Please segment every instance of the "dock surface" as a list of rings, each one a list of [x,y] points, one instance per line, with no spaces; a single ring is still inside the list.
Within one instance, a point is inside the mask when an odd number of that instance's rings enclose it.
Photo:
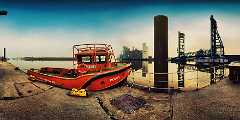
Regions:
[[[13,99],[17,97],[20,97],[17,90],[16,89],[15,85],[18,83],[29,82],[25,74],[24,74],[20,71],[16,71],[14,66],[12,64],[5,62],[1,62],[0,65],[0,98],[3,99]]]
[[[50,86],[39,82],[35,82],[29,81],[27,75],[23,72],[19,70],[15,70],[15,66],[9,63],[5,62],[0,62],[0,87],[1,91],[0,110],[0,119],[12,119],[23,120],[32,119],[36,120],[51,119],[71,119],[94,120],[104,120],[109,119],[108,115],[105,113],[94,97],[85,98],[71,97],[65,94],[70,91],[63,89],[59,88]]]
[[[235,84],[228,80],[228,78],[209,86],[196,91],[176,93],[171,96],[165,93],[156,93],[140,90],[127,85],[92,93],[89,93],[89,97],[74,97],[66,95],[70,91],[35,81],[29,81],[27,75],[20,70],[15,70],[15,66],[6,62],[0,62],[0,113],[0,119],[6,120],[9,119],[25,120],[32,119],[36,120],[51,119],[62,119],[73,120],[77,119],[84,120],[109,120],[113,119],[128,120],[164,120],[173,118],[175,120],[240,120],[240,94],[239,84]],[[143,107],[131,113],[125,113],[122,111],[111,105],[110,101],[115,98],[116,98],[124,94],[129,94],[135,97],[141,97],[148,103]]]
[[[182,93],[174,95],[172,100],[173,104],[173,116],[174,120],[240,120],[240,84],[235,84],[227,78],[226,78],[210,86],[197,91]]]
[[[15,70],[15,66],[9,63],[5,62],[0,62],[0,87],[1,91],[0,98],[0,119],[7,120],[9,119],[26,120],[30,119],[39,120],[49,119],[64,120],[112,120],[110,119],[130,120],[134,119],[139,120],[147,120],[145,119],[154,120],[164,120],[169,117],[169,102],[167,94],[159,93],[157,94],[144,91],[126,86],[122,86],[98,92],[90,93],[88,97],[78,97],[68,96],[67,94],[69,90],[59,88],[35,81],[30,81],[25,73],[20,70]],[[110,100],[124,94],[129,94],[135,97],[142,97],[146,100],[147,104],[143,107],[137,110],[130,114],[127,114],[118,109],[114,107],[110,104]]]

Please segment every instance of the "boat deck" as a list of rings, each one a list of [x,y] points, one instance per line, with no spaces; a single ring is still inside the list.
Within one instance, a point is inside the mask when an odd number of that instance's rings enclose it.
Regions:
[[[118,64],[114,67],[110,68],[106,68],[101,71],[95,71],[97,72],[89,71],[81,75],[83,75],[90,74],[98,72],[103,72],[113,70],[127,65],[124,63],[116,63]],[[60,72],[45,72],[44,74],[48,75],[49,76],[59,76],[60,74]],[[69,78],[75,78],[79,76],[74,76],[66,74],[62,77]],[[64,70],[64,68],[55,68],[61,71],[61,69]]]

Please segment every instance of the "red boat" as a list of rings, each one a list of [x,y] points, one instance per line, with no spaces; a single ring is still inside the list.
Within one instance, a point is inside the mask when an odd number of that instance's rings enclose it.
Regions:
[[[73,45],[73,64],[77,67],[73,69],[59,68],[44,67],[37,71],[31,69],[26,72],[29,76],[30,80],[38,80],[52,85],[61,87],[67,89],[77,88],[78,89],[87,89],[93,91],[102,90],[118,84],[119,83],[127,79],[130,72],[130,65],[122,63],[117,63],[111,45],[103,44],[83,44],[79,45]]]

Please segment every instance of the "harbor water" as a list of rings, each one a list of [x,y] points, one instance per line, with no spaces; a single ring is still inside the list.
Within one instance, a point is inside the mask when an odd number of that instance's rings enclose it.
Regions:
[[[132,71],[128,78],[128,81],[134,84],[145,87],[154,87],[154,74],[168,74],[168,85],[169,87],[173,87],[175,89],[180,89],[184,91],[187,91],[199,89],[209,86],[211,83],[211,73],[210,73],[205,69],[200,69],[191,64],[187,65],[180,65],[173,63],[168,63],[168,73],[154,73],[154,62],[144,61],[139,61],[137,62],[131,62],[131,63],[133,67]],[[74,66],[72,61],[34,61],[14,60],[9,60],[9,62],[20,68],[22,70],[26,72],[27,70],[32,68],[37,69],[41,68],[42,67],[47,67],[68,68],[74,68]],[[228,75],[228,69],[224,69],[224,76],[227,77]],[[181,86],[180,83],[181,79],[183,83]]]

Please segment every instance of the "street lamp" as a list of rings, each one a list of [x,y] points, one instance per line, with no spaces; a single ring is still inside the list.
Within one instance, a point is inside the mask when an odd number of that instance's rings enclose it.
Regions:
[[[7,11],[3,10],[1,10],[0,13],[0,15],[5,15],[5,16],[9,13]]]

